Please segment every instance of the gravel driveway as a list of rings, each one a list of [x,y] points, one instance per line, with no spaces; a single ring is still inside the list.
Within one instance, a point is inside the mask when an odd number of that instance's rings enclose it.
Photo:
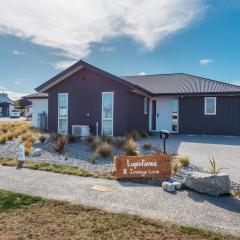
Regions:
[[[210,166],[209,161],[209,157],[214,157],[217,163],[217,167],[222,167],[229,168],[225,172],[229,173],[232,181],[240,183],[240,136],[233,137],[223,136],[215,136],[181,135],[172,135],[167,141],[167,149],[171,152],[177,151],[179,155],[187,155],[190,159],[192,164],[208,169]],[[162,147],[162,141],[157,136],[146,139],[139,141],[149,142],[155,145],[160,143]]]
[[[160,187],[127,182],[120,182],[112,180],[100,179],[85,177],[80,177],[26,169],[17,170],[12,167],[6,167],[0,166],[0,188],[16,192],[40,196],[51,199],[66,200],[73,203],[86,205],[103,209],[108,211],[133,213],[147,217],[158,219],[167,220],[178,224],[201,228],[204,228],[225,233],[230,233],[236,235],[240,235],[240,230],[239,226],[240,220],[240,200],[227,196],[217,198],[189,191],[179,191],[175,194],[171,194],[163,191]],[[102,185],[111,187],[113,191],[107,192],[101,192],[90,190],[94,185]]]

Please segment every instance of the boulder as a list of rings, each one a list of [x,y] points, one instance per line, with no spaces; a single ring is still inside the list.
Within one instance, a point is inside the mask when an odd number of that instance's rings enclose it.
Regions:
[[[173,184],[174,183],[164,182],[163,181],[162,186],[163,190],[169,192],[175,192],[175,188]]]
[[[182,185],[180,184],[182,183],[175,181],[177,182],[173,182],[173,184],[176,190],[180,190]]]
[[[190,172],[187,176],[185,180],[185,186],[191,189],[201,193],[204,193],[215,196],[219,196],[225,194],[229,194],[230,192],[230,180],[229,175],[225,174],[219,174],[215,175],[208,173],[194,172]]]
[[[40,148],[38,148],[34,150],[31,155],[33,157],[37,157],[41,156],[42,152],[42,149]]]

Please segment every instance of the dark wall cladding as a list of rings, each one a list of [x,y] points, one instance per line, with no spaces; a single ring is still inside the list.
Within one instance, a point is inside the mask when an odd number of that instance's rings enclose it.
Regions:
[[[179,97],[179,133],[186,134],[195,134],[218,135],[240,135],[240,96],[218,96],[217,99],[216,111],[216,115],[204,115],[204,97]]]
[[[101,128],[102,94],[102,92],[114,92],[114,128],[113,126],[114,135],[122,135],[135,126],[139,129],[146,129],[148,120],[146,120],[146,115],[144,115],[144,97],[130,92],[129,88],[95,72],[91,71],[86,68],[72,75],[60,83],[54,86],[47,91],[49,94],[49,116],[48,121],[49,130],[56,133],[58,129],[58,93],[69,93],[68,106],[68,129],[70,134],[71,132],[72,125],[89,125],[92,133],[96,134],[96,122],[99,122],[99,131]]]

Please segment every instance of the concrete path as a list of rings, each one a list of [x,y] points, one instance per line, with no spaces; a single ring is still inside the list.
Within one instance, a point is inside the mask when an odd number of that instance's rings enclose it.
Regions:
[[[228,168],[225,172],[230,174],[231,180],[240,184],[240,136],[211,136],[189,135],[171,135],[167,142],[167,148],[169,152],[178,152],[179,155],[185,155],[189,156],[192,164],[208,169],[210,168],[209,157],[214,157],[216,161],[218,167]],[[163,145],[161,141],[158,136],[153,137],[141,140],[140,143],[146,142],[150,142],[154,145],[159,144]]]
[[[95,207],[114,212],[126,212],[163,220],[168,220],[179,224],[229,233],[236,235],[240,235],[240,200],[229,197],[223,197],[217,198],[188,191],[181,191],[174,194],[170,194],[165,192],[159,187],[138,184],[134,183],[84,177],[80,177],[26,169],[17,170],[12,167],[6,167],[0,166],[0,188],[16,192],[32,195],[40,196],[45,198],[61,200],[66,200],[76,204],[80,204]],[[99,192],[90,189],[96,185],[102,185],[112,187],[112,192]]]

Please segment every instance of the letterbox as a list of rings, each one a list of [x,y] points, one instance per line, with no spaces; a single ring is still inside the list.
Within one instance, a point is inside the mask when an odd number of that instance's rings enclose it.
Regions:
[[[169,132],[166,130],[161,130],[160,133],[160,138],[163,139],[168,139],[169,137]]]

